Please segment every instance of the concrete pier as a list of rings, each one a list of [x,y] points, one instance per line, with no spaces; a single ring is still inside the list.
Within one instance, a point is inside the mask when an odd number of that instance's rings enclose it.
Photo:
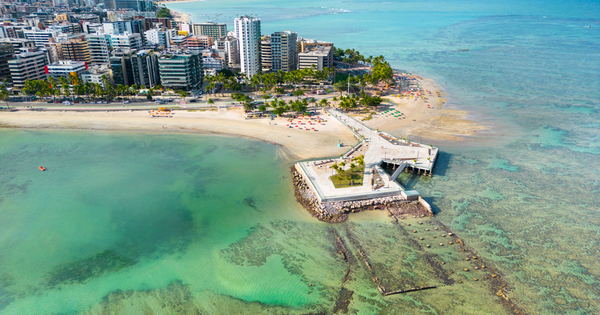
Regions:
[[[370,199],[397,196],[402,199],[407,200],[404,187],[395,181],[403,170],[426,174],[432,172],[438,153],[438,148],[431,146],[397,138],[392,135],[374,130],[346,114],[334,109],[327,109],[328,113],[336,120],[355,135],[360,141],[339,158],[331,158],[298,162],[296,169],[302,175],[321,203],[366,200]],[[351,164],[352,158],[362,154],[364,162],[364,171],[362,185],[342,188],[336,188],[330,178],[335,173],[330,167],[335,163],[342,163]],[[395,173],[387,174],[381,167],[382,163],[395,164]],[[414,197],[414,191],[410,194]]]

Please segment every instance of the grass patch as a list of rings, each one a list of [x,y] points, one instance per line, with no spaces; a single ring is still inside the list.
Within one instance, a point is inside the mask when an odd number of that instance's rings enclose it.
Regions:
[[[357,167],[352,171],[348,169],[343,172],[341,176],[337,174],[329,177],[335,188],[345,188],[349,187],[360,186],[363,184],[364,174],[364,167]]]

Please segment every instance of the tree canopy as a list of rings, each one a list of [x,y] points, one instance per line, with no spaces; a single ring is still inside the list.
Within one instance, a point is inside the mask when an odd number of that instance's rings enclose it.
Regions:
[[[157,12],[156,17],[159,18],[169,18],[169,19],[173,18],[172,14],[171,14],[170,10],[164,7]]]

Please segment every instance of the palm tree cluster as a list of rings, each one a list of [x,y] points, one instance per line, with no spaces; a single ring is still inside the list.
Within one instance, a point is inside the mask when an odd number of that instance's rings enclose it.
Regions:
[[[137,96],[141,89],[145,89],[145,86],[138,86],[134,84],[130,86],[124,85],[113,86],[109,78],[104,75],[101,78],[102,83],[83,82],[78,76],[69,75],[68,77],[57,77],[59,78],[50,77],[45,80],[27,80],[21,92],[25,95],[30,96],[34,96],[41,98],[53,97],[57,98],[61,96],[67,98],[72,96],[87,97],[93,100],[102,99],[108,101],[112,101],[115,97],[120,96],[133,95]],[[150,99],[154,89],[150,89],[148,96]],[[155,88],[161,88],[159,85]]]
[[[261,73],[255,75],[251,77],[247,77],[241,73],[228,76],[221,72],[213,76],[208,76],[205,78],[206,82],[205,89],[206,93],[214,94],[216,90],[220,89],[223,94],[226,90],[238,91],[244,91],[246,87],[250,87],[250,90],[257,92],[268,93],[274,90],[279,93],[284,93],[284,89],[281,85],[291,85],[295,88],[302,83],[308,83],[329,80],[335,72],[334,68],[325,68],[322,70],[318,70],[314,67],[302,69],[285,72],[281,70],[277,72]]]

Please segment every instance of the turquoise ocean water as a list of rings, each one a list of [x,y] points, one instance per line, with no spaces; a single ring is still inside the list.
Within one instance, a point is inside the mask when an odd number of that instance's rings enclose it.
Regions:
[[[354,216],[349,223],[332,226],[314,221],[295,203],[286,163],[278,157],[275,146],[241,139],[187,135],[130,134],[95,132],[22,131],[0,129],[0,314],[154,313],[166,312],[222,314],[318,313],[397,314],[431,313],[436,314],[495,314],[511,312],[485,281],[471,282],[472,274],[460,274],[462,253],[437,249],[433,258],[415,247],[406,231],[383,216],[367,213]],[[402,181],[414,186],[439,212],[434,219],[453,229],[508,285],[508,297],[529,314],[591,314],[600,312],[600,221],[599,216],[600,166],[600,6],[597,1],[345,1],[206,1],[169,4],[172,9],[190,14],[193,20],[231,23],[236,14],[255,14],[262,19],[263,33],[292,29],[304,37],[332,41],[339,47],[352,47],[367,55],[384,55],[394,66],[437,80],[449,95],[449,106],[471,111],[471,118],[491,128],[481,135],[460,143],[430,141],[443,149],[433,179],[403,176]],[[437,284],[439,289],[381,298],[364,266],[343,263],[336,252],[332,228],[345,239],[357,241],[382,279],[391,279],[400,288]],[[438,274],[431,260],[442,259],[454,272],[452,284]],[[47,166],[47,173],[36,170],[39,165]],[[356,254],[355,243],[349,242],[348,248]]]

